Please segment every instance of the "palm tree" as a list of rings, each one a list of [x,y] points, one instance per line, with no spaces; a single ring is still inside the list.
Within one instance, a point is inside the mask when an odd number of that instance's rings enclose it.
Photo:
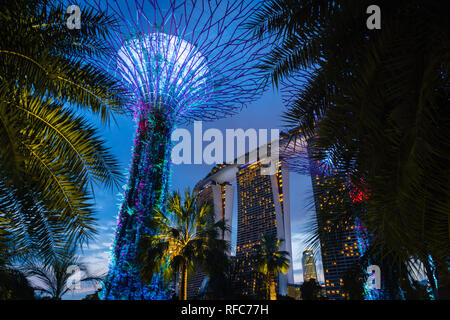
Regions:
[[[286,274],[289,269],[290,263],[288,251],[280,251],[279,249],[284,240],[282,239],[277,239],[276,234],[267,233],[262,236],[260,244],[255,245],[255,264],[257,271],[263,274],[265,278],[267,290],[270,300],[276,300],[276,278],[280,272]]]
[[[64,295],[69,292],[76,289],[73,282],[74,280],[86,283],[96,283],[102,281],[104,276],[91,275],[88,271],[87,266],[81,262],[79,256],[76,255],[76,247],[69,247],[63,257],[59,259],[53,259],[50,264],[42,264],[39,260],[31,259],[27,262],[23,268],[24,272],[31,281],[33,283],[38,283],[34,285],[34,290],[40,292],[52,300],[61,300]],[[73,277],[76,273],[79,278],[75,279]]]
[[[19,270],[9,267],[0,267],[0,300],[34,300],[34,289],[31,285],[29,281],[26,277],[24,273]]]
[[[365,24],[367,17],[366,10],[371,1],[326,1],[272,0],[264,3],[249,24],[259,37],[274,36],[275,46],[272,51],[260,64],[266,82],[270,80],[277,86],[281,82],[299,79],[303,82],[295,89],[289,89],[292,95],[284,117],[288,126],[296,129],[297,135],[309,139],[314,160],[333,163],[337,190],[346,185],[347,192],[352,188],[366,191],[367,199],[357,205],[359,218],[374,236],[372,254],[380,259],[389,256],[399,267],[417,257],[430,270],[430,260],[436,269],[440,299],[450,299],[450,232],[449,200],[450,196],[450,146],[448,133],[450,129],[450,115],[448,111],[449,21],[442,13],[438,1],[382,1],[378,3],[382,10],[382,29],[368,30]],[[429,271],[430,283],[434,280]]]
[[[108,124],[115,114],[122,113],[124,95],[114,78],[101,70],[95,62],[108,55],[111,50],[105,47],[102,40],[115,25],[115,21],[101,13],[82,8],[82,28],[78,30],[69,30],[66,25],[65,8],[60,1],[38,0],[13,0],[0,2],[0,39],[0,123],[0,216],[1,226],[7,226],[6,230],[0,230],[0,236],[17,252],[22,253],[28,250],[39,251],[48,260],[58,254],[58,250],[67,239],[80,243],[90,238],[95,233],[91,191],[94,184],[115,187],[121,180],[118,164],[99,135],[97,129],[87,121],[86,115],[90,114],[101,119],[104,124]]]
[[[322,288],[318,283],[316,279],[312,278],[303,283],[300,288],[301,292],[301,296],[303,300],[318,300],[320,295],[320,292]]]
[[[219,256],[212,260],[208,260],[208,265],[209,270],[207,271],[210,278],[208,283],[209,297],[212,300],[241,300],[246,298],[236,286],[240,272],[244,263],[249,261],[242,259],[236,259],[236,257],[230,257],[226,254],[221,254],[219,249]]]
[[[205,289],[206,297],[211,300],[223,299],[232,296],[232,280],[230,276],[233,268],[232,262],[228,254],[229,243],[225,241],[220,241],[218,242],[214,240],[209,246],[210,248],[206,254],[205,264],[204,262],[201,267],[207,277],[207,281]],[[219,235],[222,234],[220,230]]]
[[[141,266],[141,274],[144,281],[149,282],[153,279],[153,274],[161,274],[165,280],[172,281],[175,275],[178,281],[178,296],[180,300],[187,300],[187,288],[188,274],[194,272],[194,266],[201,266],[204,271],[212,270],[209,265],[219,252],[227,252],[229,244],[225,240],[221,240],[219,236],[222,230],[226,230],[224,221],[214,222],[210,203],[199,203],[198,197],[187,189],[183,201],[178,190],[168,196],[166,204],[167,213],[156,208],[152,223],[155,227],[156,233],[152,236],[147,236],[140,241],[139,248],[139,259]]]

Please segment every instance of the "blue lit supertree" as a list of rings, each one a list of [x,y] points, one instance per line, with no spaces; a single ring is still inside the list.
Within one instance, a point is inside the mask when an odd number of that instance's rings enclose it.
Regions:
[[[183,1],[168,0],[163,4],[157,0],[107,1],[94,0],[88,2],[97,9],[117,18],[120,24],[108,39],[108,45],[116,49],[116,55],[104,65],[120,77],[131,95],[130,109],[137,125],[129,175],[118,217],[118,222],[112,250],[109,270],[102,295],[104,299],[168,299],[172,292],[155,276],[151,285],[142,283],[137,262],[137,246],[140,238],[155,231],[149,225],[154,208],[163,209],[170,176],[171,134],[177,125],[195,120],[212,120],[231,115],[238,111],[262,92],[263,85],[257,81],[255,65],[267,46],[256,40],[244,25],[256,4],[238,0],[222,1],[193,0]]]

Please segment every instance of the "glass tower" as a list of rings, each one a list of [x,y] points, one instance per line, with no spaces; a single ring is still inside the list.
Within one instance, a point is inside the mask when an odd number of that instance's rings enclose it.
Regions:
[[[303,274],[304,282],[311,280],[309,279],[314,279],[318,280],[317,275],[315,262],[314,258],[314,254],[312,249],[306,248],[303,252],[302,260]]]
[[[316,164],[312,162],[311,171],[312,184],[316,211],[324,214],[317,215],[317,224],[320,234],[319,240],[320,240],[326,292],[328,298],[334,300],[345,299],[346,295],[343,291],[343,279],[345,274],[355,268],[358,264],[360,253],[358,245],[357,234],[354,218],[349,218],[343,219],[330,210],[331,205],[339,202],[343,203],[344,200],[335,195],[331,195],[320,191],[326,190],[327,186],[334,186],[335,182],[334,178],[323,173],[318,170]]]

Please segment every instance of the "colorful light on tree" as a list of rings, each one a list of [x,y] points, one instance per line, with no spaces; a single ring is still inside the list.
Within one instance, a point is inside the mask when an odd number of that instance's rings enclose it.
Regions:
[[[156,276],[152,284],[143,284],[139,275],[139,266],[136,259],[139,238],[154,232],[149,223],[154,208],[162,209],[168,188],[170,173],[171,133],[177,125],[195,120],[213,120],[234,114],[262,92],[263,84],[257,81],[255,65],[267,46],[256,40],[244,26],[255,6],[247,1],[213,1],[201,0],[179,1],[169,0],[163,5],[157,0],[109,1],[92,0],[89,4],[119,19],[120,25],[109,38],[109,46],[116,48],[115,63],[105,63],[105,67],[122,78],[124,85],[130,92],[130,107],[137,125],[130,169],[123,202],[119,211],[118,222],[112,253],[110,267],[103,292],[103,299],[168,299],[171,293]]]

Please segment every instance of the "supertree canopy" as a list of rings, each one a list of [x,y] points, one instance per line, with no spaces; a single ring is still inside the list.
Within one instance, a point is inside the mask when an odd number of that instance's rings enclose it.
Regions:
[[[257,4],[239,0],[223,1],[162,1],[148,0],[108,1],[92,0],[88,4],[117,18],[121,24],[108,39],[110,47],[116,48],[116,55],[103,66],[123,79],[123,84],[129,91],[131,96],[129,108],[132,112],[137,125],[129,175],[118,217],[118,221],[109,270],[102,295],[104,299],[166,299],[171,297],[171,290],[155,275],[152,284],[145,284],[141,281],[137,259],[137,247],[140,237],[157,232],[150,227],[150,219],[155,208],[163,209],[170,176],[171,134],[177,125],[195,120],[212,120],[232,115],[261,94],[264,85],[258,81],[256,64],[268,45],[254,38],[244,25]]]
[[[154,102],[164,106],[165,112],[176,115],[180,112],[188,112],[196,107],[208,102],[208,76],[208,67],[205,59],[195,47],[181,38],[163,33],[151,33],[128,40],[119,51],[119,59],[118,68],[124,79],[136,89],[137,96],[143,103]]]

